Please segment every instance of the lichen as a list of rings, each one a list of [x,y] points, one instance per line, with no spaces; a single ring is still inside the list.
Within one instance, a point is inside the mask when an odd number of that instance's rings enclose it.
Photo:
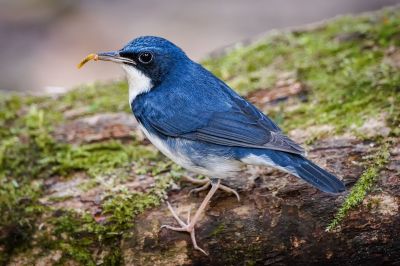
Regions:
[[[379,151],[370,158],[369,158],[366,169],[355,184],[337,212],[333,220],[329,224],[326,230],[331,231],[335,229],[339,226],[350,211],[362,203],[368,192],[372,189],[376,182],[379,177],[379,173],[382,168],[387,164],[389,157],[389,149],[388,144],[383,144]]]

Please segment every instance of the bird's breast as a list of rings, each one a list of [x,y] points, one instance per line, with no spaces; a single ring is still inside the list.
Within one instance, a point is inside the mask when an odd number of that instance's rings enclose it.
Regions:
[[[212,177],[221,178],[225,178],[234,176],[244,167],[242,162],[233,158],[231,150],[225,147],[216,145],[210,145],[180,138],[159,137],[156,133],[149,132],[141,123],[139,126],[150,142],[166,156],[173,161],[184,168],[195,173]]]

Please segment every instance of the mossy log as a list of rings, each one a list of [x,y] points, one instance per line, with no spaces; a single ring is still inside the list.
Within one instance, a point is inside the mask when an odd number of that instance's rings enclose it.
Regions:
[[[162,223],[175,224],[165,205],[139,216],[134,231],[133,238],[123,240],[123,248],[133,265],[314,265],[377,265],[398,263],[400,256],[400,230],[399,201],[400,183],[395,171],[391,170],[399,167],[399,142],[388,167],[379,172],[379,187],[381,191],[370,194],[363,202],[362,207],[350,212],[345,222],[331,232],[325,231],[341,203],[344,195],[340,196],[331,195],[320,192],[294,177],[279,172],[262,169],[252,169],[253,177],[259,177],[252,182],[249,174],[244,174],[241,180],[236,180],[236,187],[240,187],[241,202],[237,202],[235,197],[218,192],[200,223],[196,232],[199,244],[209,252],[208,257],[197,251],[193,250],[190,238],[187,234],[158,229]],[[310,153],[310,157],[343,178],[349,187],[362,172],[362,168],[356,163],[370,149],[368,144],[346,139],[319,142]],[[186,217],[186,213],[195,202],[199,202],[204,195],[197,198],[188,196],[190,186],[169,193],[169,199],[180,212],[182,217]]]
[[[176,224],[165,203],[169,201],[183,218],[191,208],[193,212],[205,196],[205,192],[190,196],[189,191],[195,187],[183,181],[183,177],[191,174],[171,162],[157,151],[141,134],[127,104],[127,84],[123,81],[81,87],[59,96],[0,96],[0,265],[271,265],[400,265],[400,90],[400,8],[393,7],[356,17],[352,16],[343,17],[307,28],[268,35],[248,44],[238,45],[202,62],[208,69],[227,82],[276,121],[289,136],[305,147],[309,158],[344,181],[348,190],[338,196],[321,192],[291,175],[267,168],[250,166],[238,178],[227,180],[227,185],[237,189],[241,197],[240,203],[234,196],[218,190],[196,228],[198,244],[208,252],[208,257],[193,249],[189,235],[160,229],[161,224]]]

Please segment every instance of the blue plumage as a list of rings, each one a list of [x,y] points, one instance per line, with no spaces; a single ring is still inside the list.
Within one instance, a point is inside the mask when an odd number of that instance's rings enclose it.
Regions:
[[[201,181],[195,180],[196,183],[204,182],[203,189],[211,185],[210,190],[194,216],[186,222],[182,221],[172,207],[167,205],[181,227],[175,227],[168,225],[162,226],[173,230],[189,232],[195,249],[207,253],[197,245],[194,229],[200,215],[218,188],[240,197],[236,191],[222,184],[220,180],[231,178],[238,174],[244,165],[249,164],[269,166],[297,176],[324,192],[337,193],[345,189],[344,184],[337,178],[304,157],[304,149],[283,134],[276,124],[254,106],[241,97],[222,81],[198,64],[189,59],[183,51],[172,43],[162,38],[148,36],[135,39],[118,51],[97,54],[97,59],[119,63],[126,72],[129,84],[129,101],[132,111],[144,133],[155,146],[168,157],[188,170],[208,176],[213,179]]]
[[[335,193],[345,190],[342,182],[332,175],[314,164],[303,157],[303,149],[297,144],[284,135],[277,125],[250,103],[242,98],[224,83],[200,65],[190,60],[178,47],[166,40],[156,37],[142,37],[131,42],[120,51],[121,55],[134,57],[142,52],[152,53],[154,58],[151,66],[147,65],[135,66],[151,80],[152,87],[148,92],[139,94],[131,103],[132,112],[146,131],[151,140],[158,139],[159,144],[154,144],[169,157],[189,170],[219,178],[228,178],[240,170],[242,164],[262,164],[274,167],[298,176],[323,191]],[[253,160],[245,159],[251,155]]]
[[[276,124],[257,109],[238,95],[225,84],[199,65],[187,59],[187,64],[179,64],[175,69],[170,70],[167,80],[152,89],[152,93],[142,94],[138,96],[132,104],[132,109],[136,117],[147,122],[148,126],[167,136],[177,137],[223,145],[242,147],[267,148],[301,154],[304,150],[284,135]]]

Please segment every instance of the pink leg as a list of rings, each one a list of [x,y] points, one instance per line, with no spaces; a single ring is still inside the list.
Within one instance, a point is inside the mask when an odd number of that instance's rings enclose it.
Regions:
[[[177,214],[173,209],[171,205],[167,202],[167,205],[170,211],[177,222],[179,223],[180,227],[174,227],[167,225],[162,225],[161,228],[165,228],[176,231],[184,231],[190,233],[192,241],[194,248],[202,252],[207,255],[208,255],[205,251],[198,246],[196,241],[195,234],[195,226],[198,221],[201,214],[205,209],[207,205],[208,204],[215,193],[220,187],[220,181],[219,179],[215,182],[211,181],[211,188],[207,195],[196,212],[192,219],[190,219],[190,211],[187,219],[187,223],[181,220]]]

